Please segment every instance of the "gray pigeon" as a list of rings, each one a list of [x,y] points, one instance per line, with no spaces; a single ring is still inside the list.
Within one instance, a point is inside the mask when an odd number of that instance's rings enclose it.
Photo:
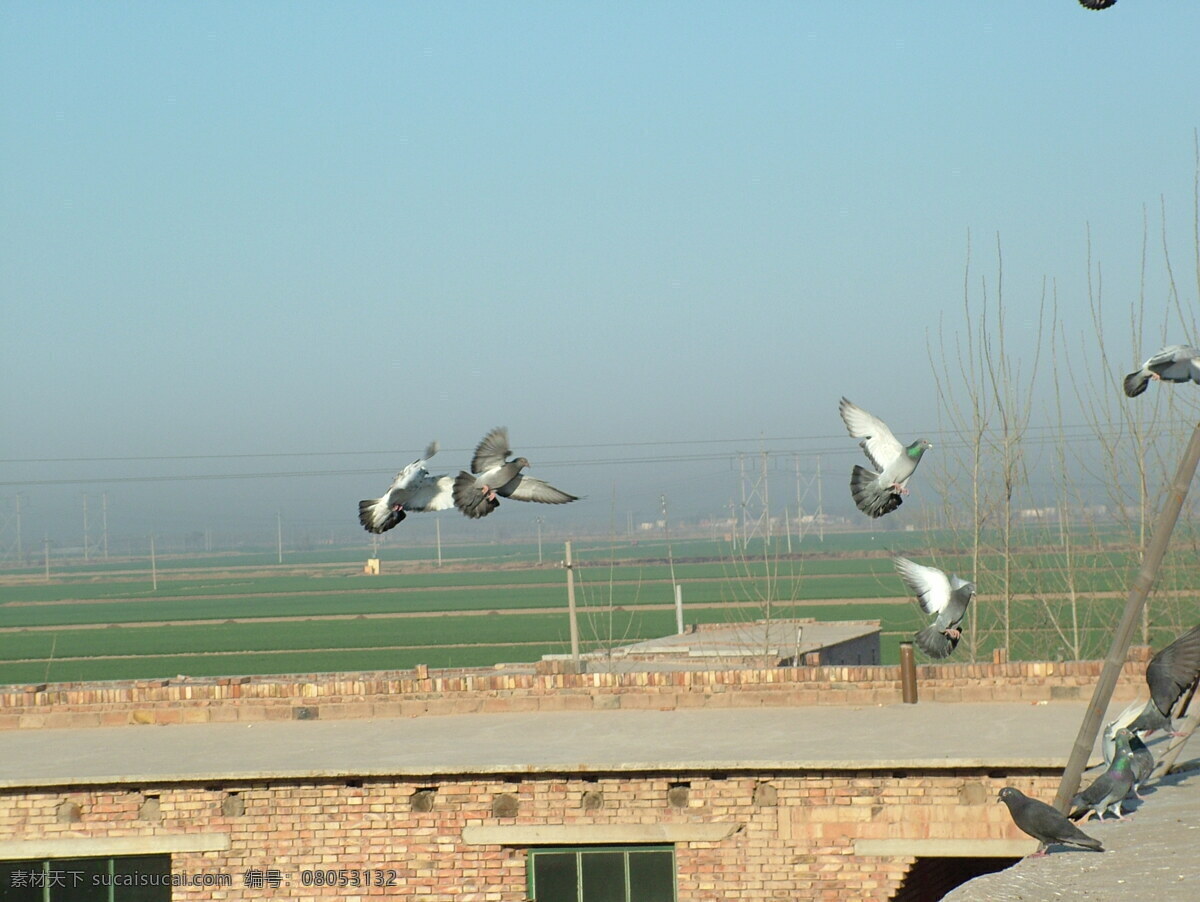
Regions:
[[[1154,767],[1154,758],[1152,753],[1141,739],[1127,728],[1118,729],[1115,738],[1117,752],[1128,750],[1132,757],[1132,765],[1133,779],[1131,790],[1136,798],[1141,799],[1139,789],[1143,782],[1148,779]]]
[[[1063,814],[1049,804],[1029,797],[1013,787],[1004,787],[999,791],[998,800],[1005,803],[1014,822],[1018,828],[1039,841],[1039,847],[1032,857],[1044,856],[1048,845],[1059,844],[1100,851],[1104,851],[1101,843],[1083,832]]]
[[[396,477],[386,493],[380,498],[359,501],[359,517],[361,525],[370,533],[380,534],[396,526],[406,518],[407,513],[444,510],[453,507],[452,480],[448,475],[432,476],[425,466],[428,461],[438,451],[438,444],[435,440],[426,447],[424,455],[405,467]]]
[[[1123,382],[1125,394],[1129,397],[1135,397],[1143,393],[1151,380],[1179,383],[1190,381],[1200,383],[1200,348],[1188,345],[1171,345],[1163,348],[1150,357],[1138,370],[1125,376]]]
[[[1153,656],[1147,667],[1146,678],[1152,698],[1141,713],[1128,727],[1131,731],[1145,731],[1164,730],[1172,733],[1171,712],[1182,693],[1192,685],[1200,674],[1200,624],[1176,639]]]
[[[1090,812],[1103,821],[1105,812],[1114,813],[1118,819],[1122,819],[1121,804],[1128,795],[1133,784],[1133,764],[1132,755],[1128,748],[1122,749],[1118,748],[1115,758],[1109,768],[1084,790],[1076,794],[1071,803],[1072,809],[1070,815],[1071,820],[1077,820]]]
[[[523,457],[507,460],[511,453],[506,428],[500,427],[489,432],[479,443],[472,458],[471,472],[461,471],[453,482],[453,503],[468,518],[479,518],[485,516],[499,506],[498,495],[516,500],[555,504],[560,504],[578,500],[577,496],[566,493],[541,480],[521,474],[521,470],[529,466],[529,461]]]
[[[927,614],[937,614],[933,622],[916,633],[914,640],[918,647],[931,658],[940,659],[948,657],[955,649],[961,637],[961,622],[969,605],[976,593],[975,585],[954,575],[950,576],[936,568],[918,564],[904,557],[893,558],[895,568],[909,589],[916,594],[922,610]]]
[[[843,397],[839,404],[839,411],[850,435],[861,440],[860,445],[877,472],[858,465],[853,466],[850,484],[852,496],[857,507],[869,516],[877,518],[894,510],[902,503],[902,495],[909,494],[905,484],[915,470],[924,452],[933,446],[927,440],[920,439],[904,447],[883,422]]]

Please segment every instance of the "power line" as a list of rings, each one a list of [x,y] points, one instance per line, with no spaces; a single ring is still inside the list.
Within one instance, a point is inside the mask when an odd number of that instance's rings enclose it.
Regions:
[[[413,452],[392,449],[311,451],[235,452],[204,454],[142,455],[0,458],[0,464],[108,463],[119,462],[163,462],[197,460],[229,460],[322,457],[377,456],[404,454]],[[843,431],[833,433],[766,437],[762,436],[721,439],[687,439],[627,441],[623,442],[558,444],[523,446],[527,451],[564,450],[719,445],[745,445],[758,446],[764,443],[830,441],[844,442],[847,437]],[[1025,432],[1052,431],[1057,434],[1075,430],[1084,430],[1090,434],[1094,427],[1089,424],[1073,424],[1064,426],[1027,426]],[[925,430],[925,437],[957,436],[960,432],[952,430]],[[442,452],[470,454],[473,448],[441,448]],[[1116,426],[1118,424],[1106,423],[1101,425]]]
[[[191,473],[39,478],[0,480],[3,487],[238,480],[322,478],[380,474],[380,467],[243,472],[239,473]],[[530,450],[582,450],[687,446],[757,444],[761,447],[768,442],[792,442],[837,441],[836,445],[803,448],[787,447],[758,451],[767,458],[817,458],[823,456],[856,456],[862,452],[844,436],[822,435],[748,439],[725,439],[657,441],[531,446]],[[65,464],[126,462],[130,463],[231,460],[313,457],[335,457],[398,454],[394,451],[340,451],[336,452],[295,452],[194,455],[2,459],[0,464]],[[655,455],[593,457],[538,461],[538,468],[554,468],[672,464],[721,461],[733,464],[741,452],[730,449]],[[1093,426],[1074,424],[1065,427],[1031,426],[1023,431],[1022,446],[1043,447],[1061,441],[1090,438],[1094,435]],[[925,433],[940,439],[934,444],[950,450],[968,448],[974,443],[961,440],[960,433],[943,430]],[[988,432],[981,439],[986,444],[1000,440],[1000,433]],[[446,449],[452,452],[470,453],[467,449]],[[1162,433],[1173,434],[1181,430],[1163,429]]]

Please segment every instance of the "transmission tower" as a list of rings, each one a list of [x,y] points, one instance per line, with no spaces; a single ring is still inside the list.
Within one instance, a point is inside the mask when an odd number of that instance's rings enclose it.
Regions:
[[[83,497],[83,555],[85,560],[90,560],[94,552],[108,560],[107,494],[105,491],[100,497],[101,503],[100,524],[97,536],[93,537],[92,532],[92,520],[89,510],[89,499],[92,497],[85,493]]]
[[[797,509],[797,534],[802,541],[805,534],[815,527],[818,533],[819,540],[823,542],[824,534],[823,494],[820,461],[820,457],[816,458],[814,473],[804,476],[802,471],[798,454],[794,457]]]
[[[765,450],[760,453],[760,466],[757,473],[748,474],[744,455],[739,454],[739,464],[741,476],[741,505],[742,547],[746,548],[750,539],[755,536],[761,536],[765,544],[769,546],[771,533],[770,522],[768,480],[768,455]]]
[[[11,560],[20,564],[23,560],[22,533],[21,515],[22,511],[22,495],[18,493],[12,498],[13,503],[10,509],[7,497],[0,509],[0,560]]]

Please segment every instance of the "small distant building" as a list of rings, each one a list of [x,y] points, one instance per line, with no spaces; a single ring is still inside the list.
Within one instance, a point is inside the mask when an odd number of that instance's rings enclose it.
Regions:
[[[830,665],[834,666],[877,665],[881,663],[881,631],[879,621],[850,621],[828,622],[807,618],[763,620],[729,624],[693,624],[686,632],[638,642],[603,652],[583,656],[585,668],[589,660],[602,660],[605,669],[646,670],[676,669],[707,670],[747,667],[757,667]]]

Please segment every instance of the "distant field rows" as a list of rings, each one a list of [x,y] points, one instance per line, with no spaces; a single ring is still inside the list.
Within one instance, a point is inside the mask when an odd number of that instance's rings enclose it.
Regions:
[[[500,661],[527,660],[568,650],[565,571],[550,565],[537,566],[536,545],[509,549],[465,549],[442,570],[391,563],[398,571],[370,577],[360,573],[361,551],[319,554],[278,567],[264,554],[250,563],[245,555],[194,558],[160,569],[156,590],[148,572],[122,565],[79,567],[40,582],[33,571],[0,576],[0,682],[302,672],[407,668],[421,662],[432,666],[486,666]],[[900,643],[926,621],[872,536],[843,536],[821,548],[830,555],[802,559],[732,558],[725,543],[677,542],[673,566],[667,544],[578,547],[584,560],[575,572],[583,650],[595,650],[671,633],[675,628],[672,580],[682,584],[686,622],[736,624],[769,617],[880,621],[885,661],[895,661]],[[1075,610],[1087,649],[1101,648],[1136,562],[1129,554],[1104,552],[1076,555],[1075,590],[1085,599]],[[1025,598],[1035,588],[1064,591],[1053,547],[1041,554],[1022,554],[1015,560],[1012,610],[1015,638],[1051,633],[1069,609],[1063,597]],[[998,603],[985,584],[977,606],[984,655],[994,646]],[[929,538],[897,533],[886,538],[890,550],[903,550]],[[936,564],[963,572],[970,562],[963,556],[943,556]],[[430,551],[407,551],[409,559],[419,561]]]

